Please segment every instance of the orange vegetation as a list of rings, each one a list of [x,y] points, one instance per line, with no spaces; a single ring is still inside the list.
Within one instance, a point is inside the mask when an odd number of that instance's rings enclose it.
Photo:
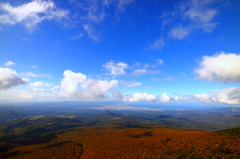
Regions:
[[[227,158],[231,159],[236,158],[240,158],[240,136],[232,136],[221,134],[221,135],[215,132],[201,131],[189,131],[176,129],[150,128],[152,129],[142,128],[131,128],[121,129],[105,128],[107,129],[92,128],[84,127],[86,128],[81,128],[58,135],[57,139],[48,144],[24,146],[13,149],[10,153],[12,156],[8,158],[33,158],[38,159],[49,158],[53,159],[58,158],[70,158],[93,159],[147,159],[154,158],[158,159],[162,158],[165,159],[204,158]],[[20,151],[22,153],[13,154]]]

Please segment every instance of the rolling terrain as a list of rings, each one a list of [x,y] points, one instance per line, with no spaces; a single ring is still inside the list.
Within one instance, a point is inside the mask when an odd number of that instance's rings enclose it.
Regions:
[[[75,112],[71,109],[63,111],[59,109],[54,110],[50,113],[43,113],[45,111],[33,112],[32,116],[30,110],[22,116],[19,110],[4,110],[10,113],[4,116],[1,121],[0,130],[0,158],[10,158],[14,159],[37,158],[41,159],[46,158],[80,158],[84,159],[109,158],[121,158],[132,159],[143,158],[169,159],[194,158],[192,159],[219,158],[236,159],[240,157],[240,127],[240,118],[238,113],[217,111],[183,110],[163,110],[159,111],[141,110],[137,111],[127,110],[110,110],[88,109],[78,109],[74,108]]]

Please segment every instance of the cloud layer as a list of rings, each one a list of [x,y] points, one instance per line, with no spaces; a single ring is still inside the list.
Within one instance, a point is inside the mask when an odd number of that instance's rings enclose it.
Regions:
[[[137,102],[141,100],[150,101],[154,102],[156,98],[156,96],[152,94],[144,93],[134,93],[130,95],[126,95],[123,99],[123,101],[128,102]]]
[[[29,86],[34,87],[48,87],[53,85],[49,83],[45,83],[41,81],[37,81],[35,82],[30,84]]]

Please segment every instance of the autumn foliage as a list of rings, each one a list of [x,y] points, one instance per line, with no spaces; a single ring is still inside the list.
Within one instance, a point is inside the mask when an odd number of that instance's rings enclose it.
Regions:
[[[219,158],[224,158],[228,159],[240,158],[240,136],[233,135],[222,132],[222,133],[204,131],[200,131],[160,128],[128,128],[124,129],[110,128],[82,127],[59,135],[58,134],[57,138],[50,143],[44,144],[24,146],[13,149],[9,153],[7,158],[18,159],[25,158],[44,159],[42,158],[57,159],[71,158],[92,159],[182,159]]]

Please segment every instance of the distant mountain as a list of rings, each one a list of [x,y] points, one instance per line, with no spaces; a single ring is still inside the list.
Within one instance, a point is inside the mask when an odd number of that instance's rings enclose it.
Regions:
[[[0,111],[0,122],[3,123],[7,122],[20,118],[25,117],[30,115],[24,112],[12,110],[7,110],[5,111]]]

